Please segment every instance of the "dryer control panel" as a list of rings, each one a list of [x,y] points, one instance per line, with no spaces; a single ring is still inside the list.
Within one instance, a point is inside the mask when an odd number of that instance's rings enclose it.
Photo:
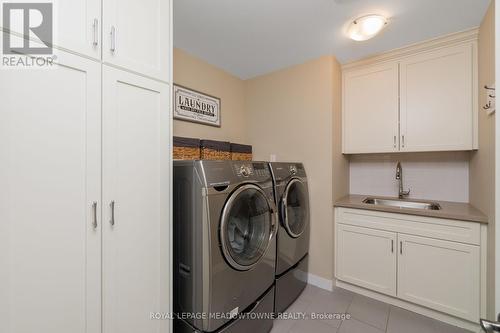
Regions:
[[[262,177],[270,177],[270,171],[267,163],[253,163],[253,167],[256,175]]]

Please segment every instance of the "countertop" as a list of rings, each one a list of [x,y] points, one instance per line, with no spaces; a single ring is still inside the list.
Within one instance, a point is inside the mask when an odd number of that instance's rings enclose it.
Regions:
[[[409,199],[412,201],[430,201],[438,203],[442,209],[440,210],[431,210],[417,209],[403,208],[370,204],[366,204],[361,201],[368,197],[373,197],[398,200],[397,198],[365,195],[348,195],[334,203],[334,207],[340,207],[360,209],[405,214],[423,216],[458,220],[474,222],[485,224],[488,224],[488,218],[479,210],[470,204],[468,203],[449,202],[445,201],[429,200],[419,200]]]

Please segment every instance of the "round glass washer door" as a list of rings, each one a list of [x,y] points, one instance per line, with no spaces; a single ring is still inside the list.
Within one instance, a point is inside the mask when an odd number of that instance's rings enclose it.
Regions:
[[[281,211],[283,223],[286,230],[289,235],[294,238],[300,237],[305,230],[307,225],[309,222],[309,201],[307,187],[300,179],[294,177],[287,185],[285,189],[281,204]]]
[[[274,235],[276,226],[276,222],[273,204],[269,200],[263,190],[256,185],[246,184],[236,189],[230,196],[225,205],[222,214],[221,221],[220,236],[222,251],[226,260],[232,267],[238,270],[248,270],[257,265],[267,250]]]

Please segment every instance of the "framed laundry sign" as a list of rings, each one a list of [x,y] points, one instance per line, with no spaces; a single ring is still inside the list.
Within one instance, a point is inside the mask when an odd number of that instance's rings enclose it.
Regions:
[[[221,103],[220,98],[214,97],[191,89],[174,84],[174,119],[199,123],[212,126],[219,127],[221,126],[221,120],[220,107]]]

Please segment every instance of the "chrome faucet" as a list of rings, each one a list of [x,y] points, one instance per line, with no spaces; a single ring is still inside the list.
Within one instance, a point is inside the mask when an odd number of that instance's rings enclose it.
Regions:
[[[402,167],[400,162],[398,161],[396,169],[396,180],[400,181],[399,182],[399,191],[398,196],[401,200],[402,199],[410,194],[410,190],[406,191],[403,190],[403,172]]]

